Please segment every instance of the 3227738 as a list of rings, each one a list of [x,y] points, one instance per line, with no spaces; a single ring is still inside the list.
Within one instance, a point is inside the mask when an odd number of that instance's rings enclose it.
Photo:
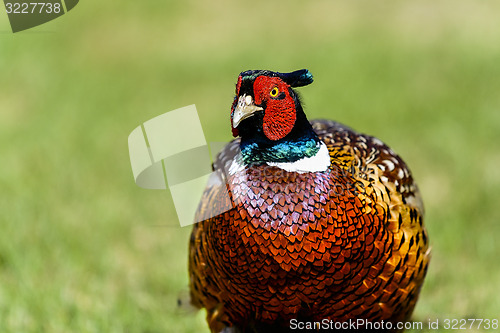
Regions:
[[[14,14],[36,14],[36,13],[40,14],[44,13],[48,14],[55,13],[60,13],[62,9],[60,3],[55,3],[33,2],[26,2],[24,3],[5,3],[6,11],[9,14],[13,13]]]
[[[462,320],[454,319],[445,319],[443,328],[447,330],[451,329],[452,330],[481,329],[489,330],[490,329],[497,330],[499,326],[499,322],[498,319],[467,319],[460,319]]]

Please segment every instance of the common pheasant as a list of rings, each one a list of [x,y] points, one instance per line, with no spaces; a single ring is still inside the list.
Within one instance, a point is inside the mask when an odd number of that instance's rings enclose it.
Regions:
[[[408,168],[401,158],[377,138],[359,133],[339,123],[328,120],[308,121],[295,88],[310,84],[313,80],[309,70],[281,73],[264,70],[250,70],[239,75],[231,111],[232,134],[238,138],[226,145],[214,163],[214,170],[221,170],[222,181],[209,181],[198,208],[197,220],[204,220],[194,225],[189,246],[190,297],[194,306],[207,309],[207,321],[212,332],[284,332],[298,328],[353,328],[343,324],[357,322],[356,329],[368,330],[371,324],[384,322],[386,331],[402,331],[415,306],[429,263],[428,236],[423,224],[424,210],[420,194]],[[222,205],[231,208],[211,218],[212,209]]]

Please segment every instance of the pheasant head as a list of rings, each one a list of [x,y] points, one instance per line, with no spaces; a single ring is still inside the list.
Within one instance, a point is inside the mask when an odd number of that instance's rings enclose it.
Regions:
[[[239,75],[236,87],[236,94],[231,109],[232,135],[241,137],[241,149],[243,160],[247,165],[269,163],[292,163],[305,158],[309,158],[316,155],[320,149],[320,141],[310,125],[302,108],[298,94],[293,88],[307,85],[313,82],[312,74],[308,70],[304,69],[288,73],[282,73],[265,70],[251,70],[243,72]]]

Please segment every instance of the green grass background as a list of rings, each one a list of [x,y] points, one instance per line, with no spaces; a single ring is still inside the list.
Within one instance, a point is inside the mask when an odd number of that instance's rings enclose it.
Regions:
[[[134,183],[128,157],[127,136],[136,126],[157,115],[187,105],[196,104],[208,141],[230,141],[229,111],[238,72],[249,69],[271,69],[283,72],[307,67],[315,76],[314,84],[300,89],[309,119],[326,116],[383,139],[409,163],[423,195],[433,255],[428,275],[414,318],[425,322],[429,318],[500,318],[500,210],[500,19],[500,2],[488,1],[297,1],[257,1],[242,3],[227,1],[150,1],[82,2],[68,14],[43,26],[12,35],[6,15],[0,13],[0,332],[207,332],[203,314],[176,308],[176,299],[187,294],[187,246],[190,228],[179,228],[169,192],[139,189]]]

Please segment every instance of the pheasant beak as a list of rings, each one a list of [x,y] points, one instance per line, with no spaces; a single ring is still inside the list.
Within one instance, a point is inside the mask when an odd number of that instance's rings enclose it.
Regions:
[[[234,111],[233,118],[233,128],[235,128],[239,125],[241,121],[250,117],[254,115],[256,111],[264,110],[263,108],[256,105],[254,103],[252,96],[244,94],[238,98],[238,102]]]

